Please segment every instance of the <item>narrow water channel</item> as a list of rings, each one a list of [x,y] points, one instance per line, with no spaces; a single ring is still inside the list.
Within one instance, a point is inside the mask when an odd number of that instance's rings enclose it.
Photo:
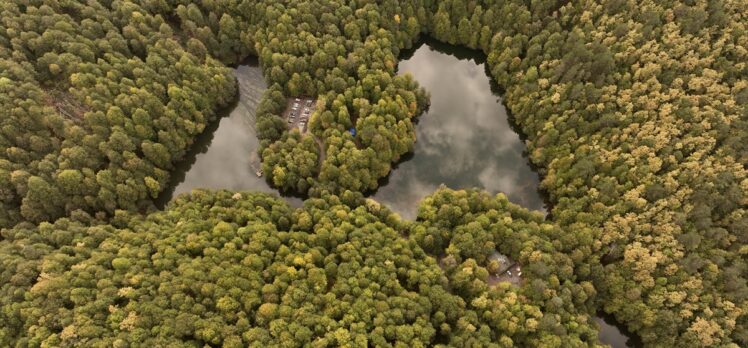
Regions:
[[[643,346],[640,338],[636,335],[629,332],[625,327],[625,326],[617,322],[613,316],[602,312],[600,312],[594,319],[599,326],[599,338],[602,343],[608,344],[615,348],[639,348]]]
[[[239,83],[239,99],[221,115],[219,120],[213,121],[195,141],[183,160],[177,164],[175,170],[172,171],[171,186],[160,195],[157,204],[161,208],[178,195],[198,188],[211,189],[225,189],[238,191],[247,190],[278,194],[278,190],[270,186],[265,176],[259,177],[256,174],[260,164],[257,152],[259,145],[254,126],[256,109],[266,85],[261,71],[255,59],[235,68],[233,72]],[[301,206],[301,198],[286,196],[284,198],[293,206]]]

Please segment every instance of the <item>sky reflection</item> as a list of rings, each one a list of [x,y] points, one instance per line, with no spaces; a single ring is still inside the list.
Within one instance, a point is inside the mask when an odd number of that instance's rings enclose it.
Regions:
[[[198,188],[211,189],[223,189],[239,191],[248,190],[278,194],[278,190],[270,187],[264,177],[257,177],[255,173],[260,163],[257,153],[259,142],[254,129],[255,111],[266,85],[260,68],[255,64],[238,66],[233,72],[239,83],[239,100],[229,114],[220,119],[215,126],[207,128],[196,140],[186,157],[172,174],[172,188],[166,190],[159,199],[163,205],[178,195]],[[286,197],[293,206],[300,206],[302,201],[298,198]]]
[[[385,184],[372,196],[406,218],[415,218],[418,201],[438,188],[440,184],[456,189],[477,187],[493,193],[504,192],[512,202],[534,210],[544,210],[543,199],[537,189],[539,181],[538,176],[530,167],[523,153],[525,145],[509,125],[506,111],[499,96],[493,94],[484,64],[476,52],[471,59],[461,59],[436,49],[428,43],[418,48],[411,58],[401,61],[399,65],[399,73],[411,73],[419,83],[431,93],[431,106],[428,112],[422,116],[416,128],[417,140],[413,157],[400,164],[393,171]],[[471,51],[459,52],[460,57],[470,56]]]

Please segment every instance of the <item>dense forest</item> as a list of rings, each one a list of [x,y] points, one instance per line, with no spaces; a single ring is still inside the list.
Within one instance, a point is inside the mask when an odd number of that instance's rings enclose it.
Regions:
[[[249,345],[320,346],[423,346],[439,344],[454,346],[592,346],[598,337],[583,309],[592,307],[595,289],[590,283],[575,284],[569,257],[555,251],[549,237],[559,230],[502,197],[444,190],[423,205],[425,224],[405,222],[386,208],[353,193],[309,199],[300,210],[292,210],[282,201],[264,194],[197,191],[177,199],[167,210],[144,217],[122,211],[107,225],[84,213],[36,227],[23,223],[3,236],[14,244],[4,244],[3,270],[17,270],[12,280],[1,289],[6,324],[0,331],[0,339],[22,346],[77,346],[125,347],[133,345],[167,346],[171,345],[240,347]],[[421,247],[424,232],[434,230],[446,238],[441,241],[448,250],[473,247],[477,240],[449,241],[450,224],[463,226],[477,239],[487,239],[524,260],[532,257],[539,265],[527,271],[522,287],[488,287],[485,255],[456,253],[451,266],[442,271],[434,256],[440,246]],[[455,211],[471,209],[469,216],[481,220],[479,226],[468,217],[465,221],[446,222]],[[18,245],[32,245],[33,251],[21,249]],[[403,237],[412,229],[414,238]]]
[[[598,343],[590,315],[600,309],[613,315],[650,346],[748,346],[748,171],[748,2],[732,0],[474,1],[202,0],[30,1],[0,4],[0,346],[127,346],[133,344],[208,346],[278,345],[425,346],[590,346]],[[410,48],[421,35],[482,51],[527,144],[530,159],[539,169],[552,206],[548,219],[481,192],[440,190],[422,202],[417,221],[405,221],[361,195],[374,189],[415,142],[415,119],[429,107],[429,96],[411,76],[396,74],[399,51]],[[277,188],[310,196],[297,211],[271,197],[250,193],[198,192],[179,198],[166,210],[157,212],[152,201],[169,183],[170,171],[209,122],[236,97],[237,86],[227,66],[257,56],[269,86],[256,112],[264,171]],[[310,96],[318,99],[308,135],[288,130],[281,116],[287,97]],[[495,249],[526,266],[520,285],[488,284],[496,265],[488,259]]]

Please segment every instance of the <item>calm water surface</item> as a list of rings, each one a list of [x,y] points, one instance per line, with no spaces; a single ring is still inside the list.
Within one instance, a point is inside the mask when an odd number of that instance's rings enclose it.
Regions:
[[[238,191],[249,190],[278,194],[278,190],[274,189],[266,182],[265,177],[257,177],[256,172],[260,164],[257,152],[259,144],[254,128],[256,108],[266,86],[261,70],[255,61],[237,67],[233,72],[239,82],[239,98],[232,110],[231,106],[222,118],[210,124],[196,140],[185,157],[172,172],[172,186],[163,192],[157,201],[161,207],[178,195],[198,188],[213,189],[225,189]],[[301,206],[301,199],[294,197],[283,197],[293,206]]]
[[[640,338],[634,334],[630,333],[625,326],[617,322],[613,316],[602,312],[600,312],[594,319],[599,326],[599,338],[601,342],[611,345],[614,348],[638,348],[643,346]]]
[[[398,66],[400,74],[410,73],[431,95],[431,105],[429,110],[421,116],[416,127],[417,140],[413,154],[397,166],[372,197],[385,204],[406,218],[412,219],[416,217],[418,202],[443,184],[454,189],[480,188],[493,193],[504,192],[512,202],[534,210],[544,210],[543,196],[538,192],[539,178],[524,155],[525,145],[518,135],[510,126],[507,113],[496,88],[492,88],[491,82],[486,73],[484,56],[474,51],[430,41],[426,41],[413,51],[405,52]]]
[[[414,151],[401,162],[373,195],[374,199],[388,206],[405,218],[415,219],[419,201],[443,184],[452,189],[479,188],[493,193],[504,192],[511,201],[531,210],[546,210],[544,196],[539,190],[539,177],[525,155],[525,144],[511,124],[509,115],[501,100],[500,92],[489,78],[484,55],[480,52],[457,47],[427,39],[410,51],[404,52],[398,67],[400,74],[409,73],[431,94],[431,107],[419,120],[416,128],[417,140]],[[615,348],[638,347],[637,340],[610,316],[603,315],[594,318],[600,327],[600,341]]]
[[[442,184],[455,189],[476,187],[493,193],[505,192],[511,201],[533,210],[545,210],[543,195],[538,190],[539,178],[524,155],[525,145],[511,126],[497,89],[487,77],[484,56],[478,52],[426,40],[415,49],[405,53],[399,65],[400,73],[410,72],[431,94],[431,106],[428,112],[422,115],[416,128],[418,139],[413,154],[406,156],[374,194],[374,198],[409,219],[415,219],[418,202]],[[259,163],[257,155],[258,142],[254,128],[256,107],[266,86],[261,71],[255,62],[237,67],[234,71],[240,86],[239,98],[235,106],[223,117],[209,125],[197,139],[184,159],[172,173],[172,186],[163,192],[158,201],[161,208],[177,195],[198,188],[258,191],[279,194],[262,177],[258,178],[255,173]],[[600,340],[616,348],[630,347],[626,333],[618,328],[611,317],[595,317],[601,328]],[[301,199],[295,197],[283,197],[293,206],[301,206]]]

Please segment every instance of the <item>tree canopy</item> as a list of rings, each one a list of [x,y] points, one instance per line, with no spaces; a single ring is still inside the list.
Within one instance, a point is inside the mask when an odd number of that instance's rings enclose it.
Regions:
[[[133,0],[72,2],[32,0],[0,3],[0,220],[3,270],[0,342],[25,346],[76,344],[124,345],[129,340],[179,340],[208,345],[268,342],[298,331],[294,343],[321,336],[320,345],[355,341],[424,344],[558,345],[551,332],[565,342],[594,344],[587,316],[598,307],[612,314],[651,346],[748,346],[748,320],[748,214],[748,74],[747,5],[744,1],[724,0],[482,1],[478,0],[412,1],[172,1]],[[285,288],[268,289],[268,298],[245,299],[229,289],[256,289],[232,255],[214,254],[222,235],[236,236],[236,254],[262,256],[266,249],[249,252],[238,226],[249,220],[225,220],[220,208],[198,213],[200,204],[185,203],[147,217],[139,214],[154,211],[153,201],[169,184],[170,172],[200,132],[237,96],[236,84],[227,66],[257,55],[269,86],[258,107],[256,125],[264,171],[276,187],[312,196],[299,216],[278,207],[287,222],[273,220],[271,198],[238,199],[264,203],[235,214],[262,221],[284,253],[252,267],[272,275],[305,268],[284,257],[308,252],[302,244],[318,245],[315,215],[340,205],[329,224],[364,232],[359,244],[411,231],[408,249],[399,287],[362,290],[355,298],[385,298],[383,323],[354,311],[352,299],[323,297],[304,310],[345,322],[331,331],[292,319],[300,293],[276,299]],[[398,56],[422,35],[485,52],[491,77],[504,89],[504,100],[525,137],[531,162],[538,167],[552,207],[548,222],[526,213],[507,205],[478,193],[438,192],[422,206],[420,221],[405,227],[362,208],[358,195],[375,189],[400,158],[414,148],[416,118],[428,108],[429,96],[411,76],[396,74]],[[507,290],[481,298],[486,255],[494,247],[521,262],[541,265],[526,271],[535,290]],[[281,116],[287,97],[308,96],[319,100],[305,136],[288,130]],[[224,285],[203,278],[206,289],[189,289],[197,276],[154,256],[157,249],[188,265],[196,258],[215,258],[216,275],[241,284]],[[501,307],[501,315],[526,321],[503,322],[477,306],[497,296],[513,296],[538,308],[529,324],[515,309]],[[451,309],[474,313],[456,320],[427,307],[433,284],[440,284]],[[327,255],[350,255],[328,262],[353,274],[359,251],[326,250]],[[167,290],[153,285],[159,269],[180,280]],[[179,216],[207,222],[191,234],[178,228]],[[440,271],[430,259],[447,253],[456,268]],[[408,286],[407,275],[423,271],[423,287]],[[172,292],[178,298],[181,317],[167,310]],[[183,200],[217,199],[227,195],[202,193]],[[332,302],[341,305],[332,314],[317,310]],[[140,286],[147,292],[120,292],[119,287]],[[346,292],[371,286],[363,282],[347,285]],[[382,220],[365,230],[369,214]],[[363,215],[351,221],[344,215],[358,209]],[[208,307],[211,313],[197,320],[194,314]],[[529,326],[545,331],[525,335]],[[357,306],[381,308],[364,301]],[[217,235],[200,237],[208,229]]]
[[[386,208],[349,191],[341,197],[329,196],[307,200],[302,208],[293,210],[283,201],[266,194],[198,191],[178,197],[165,211],[143,216],[120,211],[108,225],[82,214],[37,226],[26,224],[5,231],[2,249],[2,319],[8,324],[0,328],[0,342],[4,345],[35,346],[89,346],[172,345],[233,347],[271,345],[296,346],[432,346],[594,346],[598,338],[589,315],[576,310],[592,304],[594,286],[574,283],[569,258],[555,251],[543,231],[549,228],[538,216],[509,203],[503,195],[492,199],[484,194],[444,191],[425,202],[422,210],[460,209],[460,199],[475,207],[475,215],[486,219],[485,231],[492,240],[520,245],[546,244],[529,255],[545,268],[528,272],[520,289],[505,283],[490,287],[486,282],[486,265],[471,258],[442,270],[437,262],[435,251],[421,249],[420,232],[443,224],[436,215],[425,223],[403,221]],[[35,245],[25,252],[18,247],[23,244]]]

